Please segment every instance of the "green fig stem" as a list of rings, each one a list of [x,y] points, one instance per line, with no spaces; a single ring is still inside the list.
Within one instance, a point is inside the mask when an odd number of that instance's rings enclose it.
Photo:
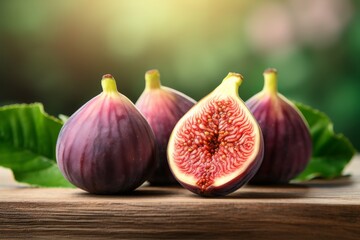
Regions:
[[[226,94],[231,94],[237,96],[238,96],[238,91],[239,87],[242,83],[243,79],[243,76],[242,75],[238,73],[230,72],[223,80],[222,82],[217,89],[217,90],[222,92]]]
[[[157,69],[153,69],[146,72],[145,77],[146,85],[145,83],[145,88],[146,90],[155,89],[159,89],[161,86],[160,78],[160,74],[158,70]]]
[[[273,68],[268,68],[270,69],[265,70],[263,74],[264,76],[264,84],[263,91],[272,94],[276,94],[277,92],[277,70]]]
[[[118,92],[115,79],[113,77],[111,74],[105,74],[107,75],[103,75],[101,83],[102,87],[104,93],[116,93]]]

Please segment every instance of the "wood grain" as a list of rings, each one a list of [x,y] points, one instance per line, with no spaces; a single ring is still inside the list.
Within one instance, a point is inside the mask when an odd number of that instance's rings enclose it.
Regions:
[[[17,184],[9,178],[0,183],[0,239],[22,239],[26,238],[45,239],[67,239],[71,238],[82,239],[120,239],[127,238],[144,239],[149,238],[160,239],[181,238],[196,239],[200,238],[219,239],[360,239],[360,159],[353,160],[348,170],[353,176],[332,181],[313,181],[306,184],[293,184],[282,186],[257,187],[253,186],[247,186],[226,197],[220,198],[201,198],[180,187],[157,188],[144,185],[130,195],[124,196],[101,196],[91,195],[77,189],[32,188]]]

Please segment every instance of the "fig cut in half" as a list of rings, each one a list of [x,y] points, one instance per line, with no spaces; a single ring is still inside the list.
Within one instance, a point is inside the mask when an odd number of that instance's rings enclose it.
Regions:
[[[187,189],[202,196],[224,196],[236,190],[249,181],[254,175],[260,166],[263,158],[263,143],[262,134],[257,122],[238,94],[238,89],[243,79],[241,75],[236,73],[230,73],[216,89],[208,95],[202,99],[181,118],[175,127],[170,137],[168,147],[168,160],[170,168],[177,180]]]

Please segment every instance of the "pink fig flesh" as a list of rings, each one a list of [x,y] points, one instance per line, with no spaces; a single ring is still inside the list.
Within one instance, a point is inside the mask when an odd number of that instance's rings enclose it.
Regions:
[[[175,176],[182,185],[189,190],[202,196],[218,196],[229,194],[248,182],[256,172],[261,164],[263,153],[263,141],[261,131],[256,121],[252,115],[238,95],[238,88],[243,80],[241,74],[230,73],[214,91],[200,101],[187,113],[180,120],[175,127],[170,138],[168,148],[168,158],[170,167]]]

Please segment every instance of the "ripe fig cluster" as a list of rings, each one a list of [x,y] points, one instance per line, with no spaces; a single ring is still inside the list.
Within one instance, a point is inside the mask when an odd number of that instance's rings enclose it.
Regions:
[[[155,69],[145,73],[145,88],[135,105],[126,97],[118,92],[114,78],[108,74],[103,76],[101,83],[103,91],[86,103],[69,118],[60,131],[56,148],[56,155],[59,168],[63,175],[74,185],[88,192],[96,194],[122,194],[132,191],[140,186],[146,181],[153,185],[172,185],[180,183],[185,188],[201,196],[224,196],[236,190],[247,183],[258,184],[270,184],[287,183],[304,169],[310,158],[312,149],[310,133],[305,119],[292,103],[277,91],[277,73],[275,69],[269,69],[264,72],[265,83],[263,90],[254,96],[245,103],[239,96],[238,89],[244,79],[239,73],[229,73],[214,90],[198,102],[178,91],[161,85],[159,72]]]

